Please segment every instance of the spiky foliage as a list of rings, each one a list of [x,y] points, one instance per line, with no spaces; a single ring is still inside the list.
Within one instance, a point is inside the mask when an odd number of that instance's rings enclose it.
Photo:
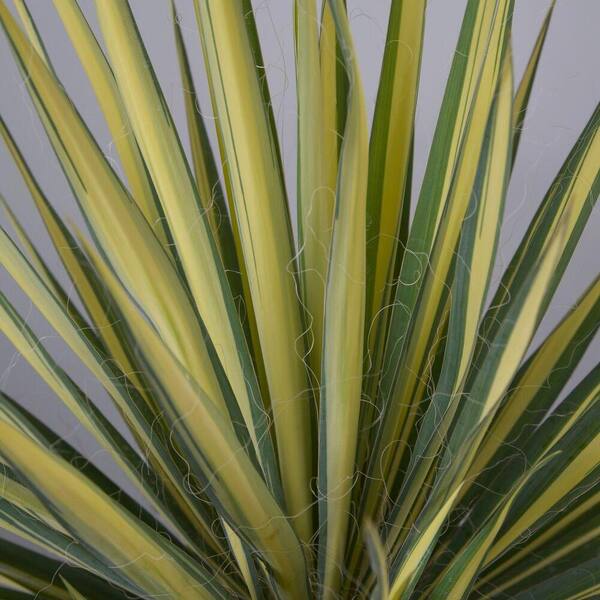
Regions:
[[[108,162],[60,84],[24,2],[15,0],[22,26],[1,3],[0,18],[26,86],[87,225],[85,232],[63,223],[2,122],[1,132],[74,287],[72,299],[6,205],[14,236],[0,232],[3,267],[113,401],[129,431],[118,429],[60,366],[15,307],[2,295],[0,311],[3,333],[116,465],[110,477],[5,394],[0,401],[0,526],[13,537],[0,545],[0,595],[4,598],[325,598],[590,598],[598,594],[600,365],[591,371],[554,411],[553,407],[600,323],[600,278],[596,278],[562,322],[530,353],[532,339],[566,268],[600,190],[600,108],[595,111],[545,197],[494,294],[490,289],[504,200],[550,15],[546,19],[521,83],[514,93],[510,43],[513,0],[468,1],[415,213],[409,225],[414,124],[426,1],[393,0],[373,124],[369,126],[344,0],[328,0],[320,13],[315,0],[296,0],[294,18],[298,115],[297,236],[293,236],[277,136],[250,0],[195,0],[195,8],[215,119],[206,124],[198,111],[193,75],[175,13],[173,23],[185,100],[191,157],[188,161],[126,0],[96,0],[104,46],[99,45],[75,0],[55,0],[56,9],[89,77],[119,154],[122,176]],[[219,147],[213,154],[208,134],[214,125]]]

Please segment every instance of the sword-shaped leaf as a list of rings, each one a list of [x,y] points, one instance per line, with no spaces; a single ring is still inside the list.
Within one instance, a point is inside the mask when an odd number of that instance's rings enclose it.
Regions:
[[[478,371],[493,338],[511,306],[511,299],[516,296],[525,284],[527,276],[540,256],[558,234],[559,227],[565,227],[563,246],[560,259],[544,298],[539,317],[540,321],[551,299],[572,256],[578,241],[597,201],[600,191],[600,104],[598,104],[585,127],[542,201],[529,227],[503,276],[480,329],[480,338],[470,379]]]
[[[534,46],[520,83],[517,89],[514,102],[512,124],[513,122],[513,136],[512,159],[513,166],[516,157],[525,119],[529,105],[530,97],[549,27],[553,12],[557,1],[553,0],[544,19]]]
[[[167,247],[170,237],[166,224],[144,161],[133,133],[114,75],[102,50],[76,0],[54,0],[54,4],[89,79],[99,105],[103,113],[123,167],[124,173],[131,189],[131,195],[163,245]]]
[[[426,0],[393,0],[390,9],[384,55],[369,147],[369,176],[367,210],[367,270],[366,333],[369,352],[373,351],[377,337],[377,328],[381,327],[384,333],[387,311],[380,315],[380,311],[390,303],[395,263],[401,259],[408,233],[408,223],[414,126],[425,20]]]
[[[276,478],[276,464],[265,427],[267,423],[262,405],[257,381],[247,344],[216,242],[213,236],[207,215],[202,211],[197,189],[186,160],[168,108],[155,77],[130,9],[126,2],[100,2],[96,6],[112,65],[134,131],[168,222],[195,305],[232,387],[261,464],[272,480]],[[200,385],[214,396],[214,392],[199,380]]]
[[[334,198],[326,183],[327,175],[324,138],[327,134],[324,130],[324,111],[331,108],[331,97],[326,100],[322,86],[319,45],[319,22],[317,16],[317,3],[313,0],[295,0],[294,9],[296,70],[298,155],[297,166],[297,198],[299,262],[302,300],[305,305],[307,325],[310,329],[309,341],[309,361],[316,380],[320,381],[321,360],[323,345],[323,322],[324,302],[333,220]],[[330,105],[325,108],[325,101]]]
[[[220,133],[222,160],[227,166],[235,216],[240,237],[263,357],[273,413],[280,469],[288,513],[294,517],[296,529],[303,541],[308,542],[313,532],[311,509],[310,479],[312,475],[312,434],[309,385],[304,359],[303,320],[297,296],[293,244],[280,162],[270,109],[265,105],[263,84],[256,75],[254,38],[246,23],[244,1],[196,0],[195,5],[217,126]]]
[[[479,579],[476,590],[490,597],[505,598],[513,597],[517,592],[547,579],[556,573],[567,570],[596,555],[600,530],[600,515],[598,511],[600,500],[600,494],[596,485],[569,503],[568,511],[555,513],[552,519],[532,536],[510,550],[499,560],[491,563]]]
[[[217,402],[222,402],[221,393],[205,347],[202,343],[202,333],[186,290],[171,260],[164,251],[145,218],[134,203],[91,136],[74,107],[42,59],[33,48],[15,22],[3,1],[0,5],[0,19],[23,70],[28,76],[28,87],[43,115],[46,123],[61,151],[60,157],[70,172],[70,180],[77,184],[76,195],[97,241],[125,278],[148,314],[160,328],[162,334],[183,362]]]
[[[572,372],[591,342],[600,325],[600,278],[596,278],[570,311],[520,369],[510,386],[509,391],[491,425],[470,472],[478,477],[476,486],[489,487],[491,480],[497,476],[498,467],[490,468],[494,465],[499,465],[514,453],[516,448],[522,449],[526,441],[535,433],[540,423],[551,409]],[[568,405],[563,403],[558,410],[559,414],[564,413]]]
[[[368,516],[377,506],[383,483],[388,481],[392,464],[404,450],[423,390],[418,393],[419,377],[426,362],[431,339],[442,316],[448,276],[475,180],[488,122],[501,75],[510,31],[512,0],[485,3],[473,2],[468,3],[436,130],[420,196],[404,256],[391,317],[380,386],[382,418],[376,436],[369,472],[374,478],[364,507]],[[433,251],[434,238],[437,251]]]
[[[0,418],[0,433],[3,439],[2,454],[19,474],[40,496],[54,515],[75,535],[91,548],[109,564],[119,568],[120,573],[136,585],[150,593],[163,594],[184,594],[193,589],[199,597],[210,599],[223,592],[210,574],[188,558],[158,534],[129,515],[114,501],[105,495],[73,467],[55,455],[50,448],[37,442],[9,421]],[[89,518],[90,513],[94,515],[94,519]]]
[[[158,425],[154,423],[155,417],[144,402],[127,383],[121,372],[112,365],[76,326],[57,299],[45,286],[23,256],[4,232],[0,229],[0,247],[3,265],[65,342],[104,387],[124,417],[137,441],[147,454],[154,468],[159,471],[168,489],[184,512],[191,515],[202,535],[206,535],[211,529],[195,499],[183,487],[182,473],[176,462],[155,432]],[[128,446],[117,443],[118,452],[114,447],[120,436],[111,439],[110,432],[118,433],[104,418],[103,423],[109,428],[102,433],[96,423],[91,431],[100,436],[103,445],[114,449],[114,456],[138,489],[144,490],[138,471],[139,459],[130,464],[132,453]],[[47,373],[48,381],[57,380],[58,390],[68,383],[61,376],[61,372],[53,369],[43,353],[38,364]],[[13,319],[17,317],[17,313],[4,303],[8,317],[6,326],[12,325],[16,342],[20,339],[27,340],[27,330],[19,327]],[[44,351],[40,344],[29,344],[36,356]],[[85,418],[85,412],[81,408],[78,412]],[[157,499],[148,498],[154,505]]]
[[[0,549],[0,573],[4,573],[13,583],[17,589],[28,590],[27,595],[22,597],[31,600],[33,594],[38,596],[42,595],[53,600],[69,600],[69,596],[61,582],[60,577],[65,576],[85,592],[91,600],[106,598],[106,600],[125,600],[128,596],[125,591],[103,581],[98,577],[79,568],[75,568],[49,557],[6,540],[4,540]],[[1,596],[3,600],[11,600],[11,595],[5,595],[3,590]],[[136,592],[130,591],[130,597]]]
[[[333,227],[333,234],[325,297],[324,344],[320,413],[319,468],[319,488],[323,498],[320,503],[319,569],[324,597],[329,597],[337,585],[343,565],[349,523],[347,517],[350,506],[353,483],[356,476],[356,453],[361,403],[365,288],[365,244],[367,171],[368,159],[368,135],[364,97],[346,10],[341,0],[336,0],[330,4],[349,79],[348,111],[340,158],[340,167]],[[344,345],[344,352],[336,352],[340,345]]]
[[[430,592],[431,600],[444,600],[448,598],[460,598],[467,597],[492,545],[510,510],[515,499],[529,480],[544,463],[535,465],[524,474],[515,486],[496,506],[485,523],[459,552],[434,584]]]
[[[307,583],[304,557],[299,540],[257,468],[240,442],[231,424],[189,375],[161,339],[155,329],[144,318],[120,282],[101,257],[89,245],[87,249],[93,263],[105,282],[130,329],[136,332],[136,339],[151,377],[164,391],[161,407],[172,433],[185,456],[193,475],[202,483],[234,530],[260,552],[263,559],[272,569],[277,582],[290,597],[303,597]]]
[[[453,284],[450,292],[451,304],[444,358],[438,382],[430,403],[423,417],[418,434],[413,446],[414,450],[390,519],[396,529],[403,527],[419,494],[425,494],[424,483],[440,450],[460,400],[465,376],[477,338],[477,329],[483,310],[493,266],[507,183],[506,173],[510,158],[512,91],[512,56],[507,53],[495,103],[489,121],[475,184],[472,192],[468,214],[464,221],[456,259]]]

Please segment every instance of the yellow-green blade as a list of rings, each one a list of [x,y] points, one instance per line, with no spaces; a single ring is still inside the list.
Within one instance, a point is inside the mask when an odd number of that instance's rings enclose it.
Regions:
[[[182,83],[184,90],[184,97],[188,134],[191,150],[193,168],[200,201],[207,216],[213,238],[217,241],[219,252],[223,261],[234,297],[242,294],[239,267],[236,252],[235,242],[215,159],[211,148],[205,121],[202,115],[183,36],[182,27],[173,0],[171,4],[176,46]]]
[[[512,92],[512,55],[507,54],[493,109],[490,116],[475,183],[471,196],[468,215],[463,222],[450,296],[452,300],[443,363],[437,384],[429,405],[421,420],[406,472],[390,518],[399,533],[409,525],[406,521],[418,496],[425,494],[424,484],[455,413],[477,336],[477,329],[483,310],[494,261],[507,184],[507,171],[510,159]],[[445,250],[436,247],[437,252]]]
[[[556,438],[552,432],[544,432],[530,443],[528,450],[530,456],[556,454],[557,458],[551,462],[535,476],[519,498],[501,534],[494,543],[486,560],[488,565],[522,538],[527,538],[549,520],[557,512],[566,507],[585,491],[597,486],[600,472],[600,457],[598,453],[598,445],[600,441],[597,424],[600,417],[600,387],[597,370],[592,379],[594,388],[584,399],[582,409],[569,416],[561,434]]]
[[[280,585],[293,598],[303,598],[307,583],[303,552],[299,541],[257,468],[253,463],[227,420],[185,370],[161,339],[154,328],[144,319],[120,282],[101,257],[88,246],[87,251],[106,284],[130,329],[136,332],[136,339],[148,369],[164,391],[161,405],[165,419],[169,422],[172,434],[184,453],[191,471],[205,486],[222,514],[238,535],[245,537],[260,551],[265,561],[271,566]]]
[[[303,358],[305,354],[301,308],[298,300],[293,248],[285,193],[270,112],[264,104],[262,88],[256,73],[251,35],[245,21],[243,1],[196,0],[195,5],[217,125],[221,139],[222,161],[228,165],[228,177],[258,331],[272,407],[280,468],[287,508],[302,539],[307,542],[313,534],[310,482],[313,466],[309,384]]]
[[[444,600],[448,598],[460,598],[467,597],[497,535],[505,521],[514,502],[523,488],[539,468],[543,467],[543,462],[532,466],[520,479],[513,489],[499,502],[491,513],[487,521],[465,546],[458,553],[431,588],[430,594],[431,600]]]
[[[512,160],[513,166],[516,157],[533,87],[549,27],[554,9],[556,5],[556,0],[553,0],[548,10],[537,37],[529,59],[515,95],[513,111],[513,137]]]
[[[211,232],[210,225],[197,199],[198,193],[167,106],[156,80],[130,9],[126,2],[100,2],[96,6],[111,61],[135,135],[147,165],[170,228],[195,305],[230,383],[263,468],[271,480],[276,481],[276,465],[270,446],[256,377],[247,344],[216,243]],[[213,397],[220,393],[207,387],[205,382],[199,379],[199,383]]]
[[[71,599],[72,600],[86,600],[86,598],[79,592],[78,592],[76,588],[71,585],[68,581],[61,577],[62,580],[68,592]]]
[[[7,471],[8,467],[2,464],[0,467],[1,471],[0,476],[0,496],[4,501],[12,504],[19,509],[44,522],[48,526],[66,535],[66,532],[62,526],[47,509],[34,493],[17,480],[10,471]]]
[[[0,499],[0,527],[44,550],[88,571],[95,573],[112,584],[137,592],[117,570],[109,568],[87,547],[74,543],[74,539],[49,511],[47,505],[42,505],[44,512],[26,513],[22,503],[18,504],[8,498]],[[79,472],[115,501],[135,519],[178,544],[172,536],[173,528],[167,530],[141,506],[77,451],[46,427],[37,419],[4,394],[0,394],[0,411],[4,417],[42,445],[51,448],[64,460],[77,467]],[[223,565],[215,551],[218,546],[203,546],[196,533],[193,544],[189,545],[188,549],[195,547],[203,549],[202,558],[226,587],[230,586],[232,580],[223,576]],[[0,460],[5,476],[20,481],[13,471]],[[138,467],[142,473],[148,467]],[[148,478],[148,488],[153,482]]]
[[[299,261],[302,299],[306,312],[307,327],[309,331],[309,362],[317,383],[320,381],[321,360],[323,341],[323,317],[325,292],[333,219],[334,197],[326,185],[325,152],[324,138],[326,134],[323,115],[325,98],[322,88],[319,43],[319,25],[317,15],[317,3],[313,0],[294,0],[294,19],[296,74],[298,157],[297,162],[297,206]]]
[[[388,600],[389,596],[389,577],[387,565],[387,558],[385,548],[382,542],[376,527],[368,520],[363,527],[365,540],[368,552],[372,570],[375,571],[377,584],[373,596],[373,600]]]
[[[202,115],[182,30],[182,25],[174,3],[172,1],[172,11],[177,52],[182,83],[184,90],[184,97],[188,134],[191,148],[193,168],[200,201],[207,216],[214,239],[218,242],[218,246],[233,297],[247,337],[260,386],[265,411],[269,411],[270,403],[256,323],[245,267],[242,258],[241,244],[235,221],[230,218],[217,164],[209,139],[204,115]],[[226,175],[228,165],[221,165]],[[267,437],[259,433],[263,440]]]
[[[523,356],[532,337],[544,294],[548,286],[559,258],[561,239],[557,237],[550,246],[537,267],[529,276],[529,285],[512,303],[509,316],[500,328],[501,335],[496,339],[485,366],[480,373],[478,388],[471,389],[472,401],[460,405],[451,431],[440,458],[444,467],[435,473],[436,478],[427,503],[397,556],[402,557],[408,552],[413,553],[420,540],[419,532],[436,520],[438,512],[452,498],[451,505],[456,502],[459,492],[458,486],[463,486],[465,476],[496,409],[500,398]],[[431,552],[441,533],[440,526],[432,529],[432,538],[427,547],[428,554],[419,558],[418,570],[407,581],[408,589],[412,590],[416,584],[416,577],[424,568]],[[392,542],[397,535],[392,524],[390,528]],[[406,569],[400,566],[400,573]],[[402,565],[406,562],[400,557]]]
[[[319,43],[321,71],[321,82],[323,93],[323,133],[325,142],[323,151],[324,155],[324,165],[328,187],[334,194],[338,170],[338,161],[347,115],[348,87],[348,80],[340,42],[337,33],[332,11],[329,2],[325,1],[322,5]],[[343,0],[343,5],[347,6],[347,0]]]
[[[455,424],[444,452],[448,459],[460,449],[474,427],[483,423],[495,413],[508,385],[514,376],[532,340],[543,305],[543,300],[559,260],[567,222],[564,223],[557,236],[548,247],[535,267],[528,276],[528,285],[512,300],[509,312],[499,328],[490,350],[469,392],[472,401],[459,407]],[[483,429],[474,440],[470,458],[463,460],[460,468],[462,475],[466,473],[481,442]],[[439,480],[443,479],[444,475],[440,475]]]
[[[529,273],[541,255],[556,236],[560,227],[565,227],[565,234],[560,258],[543,300],[540,320],[545,312],[572,257],[578,241],[591,215],[600,193],[600,104],[598,104],[542,201],[530,225],[502,277],[479,332],[480,337],[470,378],[478,371],[481,363],[485,358],[491,340],[510,309],[511,301],[522,289]]]
[[[440,324],[452,261],[474,184],[489,117],[501,75],[510,31],[511,0],[483,3],[472,1],[468,3],[433,142],[415,216],[412,224],[395,295],[380,384],[380,403],[383,414],[376,432],[369,470],[375,481],[371,484],[365,506],[366,514],[371,514],[379,501],[383,481],[388,481],[395,453],[403,453],[424,389],[421,384],[423,367],[427,364],[430,342]],[[435,265],[429,265],[434,241],[437,248]]]
[[[164,337],[193,375],[210,393],[216,403],[222,403],[221,393],[203,343],[201,329],[185,288],[174,266],[152,231],[148,223],[126,191],[98,147],[70,101],[42,59],[35,51],[15,22],[3,1],[0,5],[0,19],[22,69],[27,75],[28,88],[43,116],[43,121],[59,148],[59,156],[70,176],[70,180],[77,185],[76,195],[98,243],[124,276],[151,319],[156,323]]]
[[[572,600],[592,600],[600,595],[600,586],[597,582],[597,573],[600,568],[600,558],[594,557],[575,565],[568,569],[552,574],[526,589],[519,589],[513,597],[517,600],[527,600],[531,598],[544,598],[548,600],[561,600],[565,598]]]
[[[152,515],[127,493],[117,485],[90,461],[63,439],[47,427],[38,419],[19,405],[12,398],[0,392],[0,406],[3,413],[30,435],[41,442],[50,446],[64,459],[73,465],[77,465],[80,472],[93,482],[108,495],[116,499],[126,510],[151,527],[165,534],[167,530],[156,516]],[[149,486],[152,481],[152,474],[148,473],[146,477]],[[138,462],[138,469],[142,468],[142,464]],[[11,476],[6,470],[4,475]],[[143,467],[148,470],[147,464]],[[200,548],[203,544],[198,544]]]
[[[356,472],[356,453],[361,403],[365,288],[365,244],[368,149],[368,134],[362,85],[346,11],[342,2],[336,0],[331,7],[349,78],[348,112],[340,159],[340,170],[333,227],[333,234],[325,298],[324,343],[320,410],[319,469],[320,490],[323,495],[320,508],[319,570],[324,597],[333,598],[340,583],[340,573],[343,568],[352,488]]]
[[[112,588],[97,577],[48,557],[42,554],[7,540],[3,540],[0,549],[0,580],[4,579],[2,583],[10,581],[12,589],[27,590],[27,595],[14,596],[14,600],[30,600],[34,595],[47,597],[52,600],[69,600],[69,596],[57,575],[59,571],[68,576],[88,592],[95,585],[99,593],[106,595],[107,600],[116,600],[123,595],[116,588]],[[2,599],[13,600],[13,596],[2,594]]]
[[[551,402],[547,402],[545,408],[539,404],[533,409],[533,414],[537,414],[535,424],[523,427],[505,438],[512,451],[504,453],[494,462],[493,477],[479,476],[474,482],[472,493],[462,500],[460,510],[469,505],[469,523],[455,532],[445,545],[448,555],[454,555],[469,536],[485,521],[500,497],[504,497],[529,465],[537,463],[558,450],[565,454],[564,449],[571,453],[586,435],[585,422],[593,423],[597,410],[592,408],[597,404],[600,394],[600,366],[597,365],[555,409],[548,413]],[[536,556],[538,546],[549,536],[553,536],[560,530],[566,542],[565,533],[576,520],[579,511],[573,503],[578,504],[588,492],[592,493],[593,488],[597,481],[592,477],[589,483],[581,487],[568,502],[570,511],[562,515],[554,510],[541,517],[542,522],[528,528],[525,546],[520,544],[491,565],[492,571],[488,577],[508,569],[517,575],[519,570],[514,568],[515,563],[520,563],[527,554],[525,547],[530,547],[531,556]],[[537,494],[529,494],[527,501],[520,501],[521,506],[532,504]],[[545,485],[551,480],[548,473]]]
[[[470,507],[469,524],[454,533],[447,543],[446,552],[452,554],[472,528],[483,522],[497,498],[506,492],[522,473],[523,466],[537,461],[574,426],[578,419],[595,400],[599,392],[597,380],[600,369],[597,365],[561,403],[557,408],[553,407],[586,352],[600,325],[600,312],[599,283],[597,278],[569,314],[564,318],[536,351],[528,358],[510,384],[509,389],[482,442],[467,476],[469,483],[461,500],[461,507]]]
[[[365,358],[368,369],[363,387],[365,395],[372,401],[365,405],[364,426],[370,428],[378,413],[376,409],[378,387],[391,311],[391,303],[394,296],[398,271],[407,242],[410,207],[415,116],[425,20],[426,0],[410,1],[394,0],[390,7],[387,34],[371,134],[369,154],[369,182],[367,196],[367,273],[366,291]],[[361,463],[368,460],[370,441],[365,435],[359,451]]]
[[[214,544],[210,523],[203,515],[201,506],[196,506],[197,500],[185,489],[182,473],[154,431],[164,426],[155,422],[155,416],[143,401],[127,383],[121,372],[101,353],[77,327],[63,307],[43,283],[4,231],[0,229],[0,253],[2,264],[48,322],[106,390],[124,417],[136,440],[146,453],[154,469],[158,470],[169,492],[174,496],[176,505],[191,518],[198,533]],[[128,445],[119,442],[120,437],[104,418],[104,433],[95,425],[92,430],[98,434],[103,444],[110,448],[117,442],[114,457],[123,468],[137,488],[148,497],[152,505],[159,500],[150,496],[144,488],[142,476],[146,473],[146,469],[139,469],[139,458],[132,452],[127,450]],[[68,381],[61,377],[61,371],[56,369],[43,349],[28,333],[22,319],[14,321],[18,315],[7,303],[5,307],[7,332],[14,331],[16,343],[21,339],[35,352],[31,358],[39,356],[40,360],[36,363],[47,375],[49,383],[57,379],[56,391],[62,393]],[[82,398],[82,405],[78,411],[84,419],[87,406]],[[71,406],[77,407],[76,398],[67,398]],[[137,459],[130,463],[133,456]]]
[[[472,475],[481,475],[478,479],[478,485],[486,485],[484,481],[493,475],[493,469],[484,474],[485,466],[500,462],[513,452],[512,445],[520,446],[523,439],[531,434],[537,426],[539,417],[549,410],[592,340],[600,325],[600,277],[597,277],[584,293],[573,308],[548,336],[522,367],[510,386],[510,391],[492,423],[485,439],[471,468]],[[507,440],[512,440],[511,446],[504,445]]]
[[[393,266],[396,260],[400,260],[406,241],[409,214],[410,168],[413,146],[414,119],[416,107],[425,20],[426,0],[393,0],[390,9],[384,56],[380,77],[369,150],[369,179],[367,213],[367,272],[366,333],[369,353],[375,350],[377,329],[385,318],[379,311],[389,303],[392,288]]]
[[[477,583],[478,593],[487,594],[492,597],[516,593],[519,589],[523,589],[547,578],[549,572],[556,571],[557,567],[565,570],[587,558],[596,554],[597,542],[600,535],[600,516],[597,509],[600,504],[600,493],[595,486],[581,494],[569,504],[569,510],[555,515],[542,529],[494,562],[482,574]]]
[[[45,284],[54,294],[67,310],[73,319],[83,331],[87,332],[91,340],[95,343],[101,343],[87,320],[70,299],[62,286],[56,278],[47,263],[37,250],[30,237],[2,195],[0,193],[0,206],[3,210],[18,240],[36,271]]]
[[[111,564],[118,565],[123,575],[149,593],[159,593],[184,594],[191,589],[195,590],[199,597],[208,599],[218,597],[213,583],[209,581],[209,576],[173,547],[163,538],[128,515],[113,501],[87,480],[73,467],[60,459],[48,448],[36,442],[10,422],[0,418],[0,432],[3,440],[2,453],[13,467],[41,496],[55,515],[77,536],[91,546]],[[94,513],[94,520],[88,517]]]
[[[44,194],[3,120],[0,117],[0,132],[15,164],[20,172],[49,235],[50,239],[62,262],[84,307],[94,324],[98,335],[123,372],[131,373],[132,382],[140,388],[138,378],[125,351],[121,340],[119,340],[110,324],[110,318],[90,276],[89,268],[74,238]],[[68,303],[69,312],[76,321],[83,323],[82,317],[78,317],[73,304],[65,298]],[[94,337],[94,332],[88,327],[81,327],[83,331]],[[53,279],[52,272],[45,279]],[[51,283],[51,287],[56,288],[56,284]],[[37,268],[38,273],[44,270]]]
[[[334,208],[338,173],[339,153],[343,137],[342,133],[346,122],[348,87],[348,82],[337,34],[329,2],[323,2],[319,35],[320,77],[320,85],[322,93],[321,115],[322,129],[322,166],[321,164],[323,185],[329,199],[331,216],[327,218],[331,221]],[[329,248],[331,241],[332,228],[330,228],[329,235],[324,241]]]
[[[154,189],[135,138],[129,133],[131,126],[113,74],[104,54],[76,0],[54,0],[55,7],[93,88],[98,103],[104,115],[122,164],[124,173],[130,187],[131,194],[141,211],[163,245],[168,249],[169,232],[165,227],[165,222],[159,207]]]
[[[407,597],[417,578],[424,567],[439,534],[441,528],[452,507],[454,502],[460,491],[460,485],[458,485],[445,501],[427,527],[420,531],[416,541],[402,559],[401,564],[391,580],[389,600],[401,600]]]

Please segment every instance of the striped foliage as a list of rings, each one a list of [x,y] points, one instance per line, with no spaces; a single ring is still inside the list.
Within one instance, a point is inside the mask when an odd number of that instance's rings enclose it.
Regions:
[[[571,379],[600,325],[600,280],[598,274],[561,322],[535,347],[531,345],[600,194],[600,104],[591,117],[544,198],[498,285],[493,280],[506,194],[555,3],[551,4],[519,84],[513,82],[512,31],[513,0],[468,0],[421,187],[412,194],[415,123],[427,0],[392,0],[372,124],[368,114],[346,1],[292,0],[297,112],[296,215],[294,231],[278,132],[251,0],[193,0],[205,73],[195,73],[174,0],[168,0],[176,62],[172,67],[184,90],[186,129],[179,132],[127,0],[95,0],[97,31],[76,0],[53,0],[57,14],[85,72],[114,143],[119,168],[109,161],[62,85],[25,0],[0,0],[0,22],[29,96],[84,222],[83,229],[59,213],[4,120],[0,120],[0,135],[61,264],[53,264],[18,217],[8,185],[0,198],[7,227],[0,230],[1,266],[98,385],[85,390],[6,290],[0,292],[0,326],[5,337],[87,435],[96,451],[80,452],[18,401],[0,392],[0,599],[97,600],[159,598],[188,599],[331,599],[590,598],[598,596],[600,525],[600,364],[574,383]],[[209,91],[214,119],[199,111],[198,85]],[[121,416],[117,425],[108,417],[100,396]],[[101,452],[111,460],[110,468],[100,469],[93,456]]]

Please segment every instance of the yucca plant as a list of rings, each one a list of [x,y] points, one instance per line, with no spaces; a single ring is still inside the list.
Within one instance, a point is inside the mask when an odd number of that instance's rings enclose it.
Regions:
[[[115,404],[127,428],[115,425],[59,364],[7,296],[0,295],[1,330],[115,465],[106,473],[6,394],[0,400],[0,597],[65,599],[174,598],[582,599],[599,596],[600,365],[596,367],[555,407],[600,323],[600,279],[597,275],[578,302],[539,346],[530,346],[600,192],[600,107],[596,109],[545,197],[494,293],[491,282],[506,192],[551,14],[545,20],[521,82],[513,92],[511,33],[513,0],[469,0],[413,217],[409,220],[414,126],[426,0],[391,0],[386,44],[372,127],[368,125],[361,81],[344,0],[294,0],[297,107],[297,233],[293,233],[276,128],[250,0],[194,0],[214,118],[205,123],[198,108],[195,81],[175,10],[172,24],[185,94],[189,161],[126,0],[95,0],[102,41],[98,41],[75,0],[53,2],[93,87],[121,160],[118,172],[106,158],[59,82],[24,0],[13,0],[21,25],[1,0],[0,19],[31,98],[85,222],[85,231],[61,219],[2,120],[1,133],[73,286],[66,288],[5,203],[12,234],[0,232],[2,266]],[[210,147],[213,126],[219,148]]]

